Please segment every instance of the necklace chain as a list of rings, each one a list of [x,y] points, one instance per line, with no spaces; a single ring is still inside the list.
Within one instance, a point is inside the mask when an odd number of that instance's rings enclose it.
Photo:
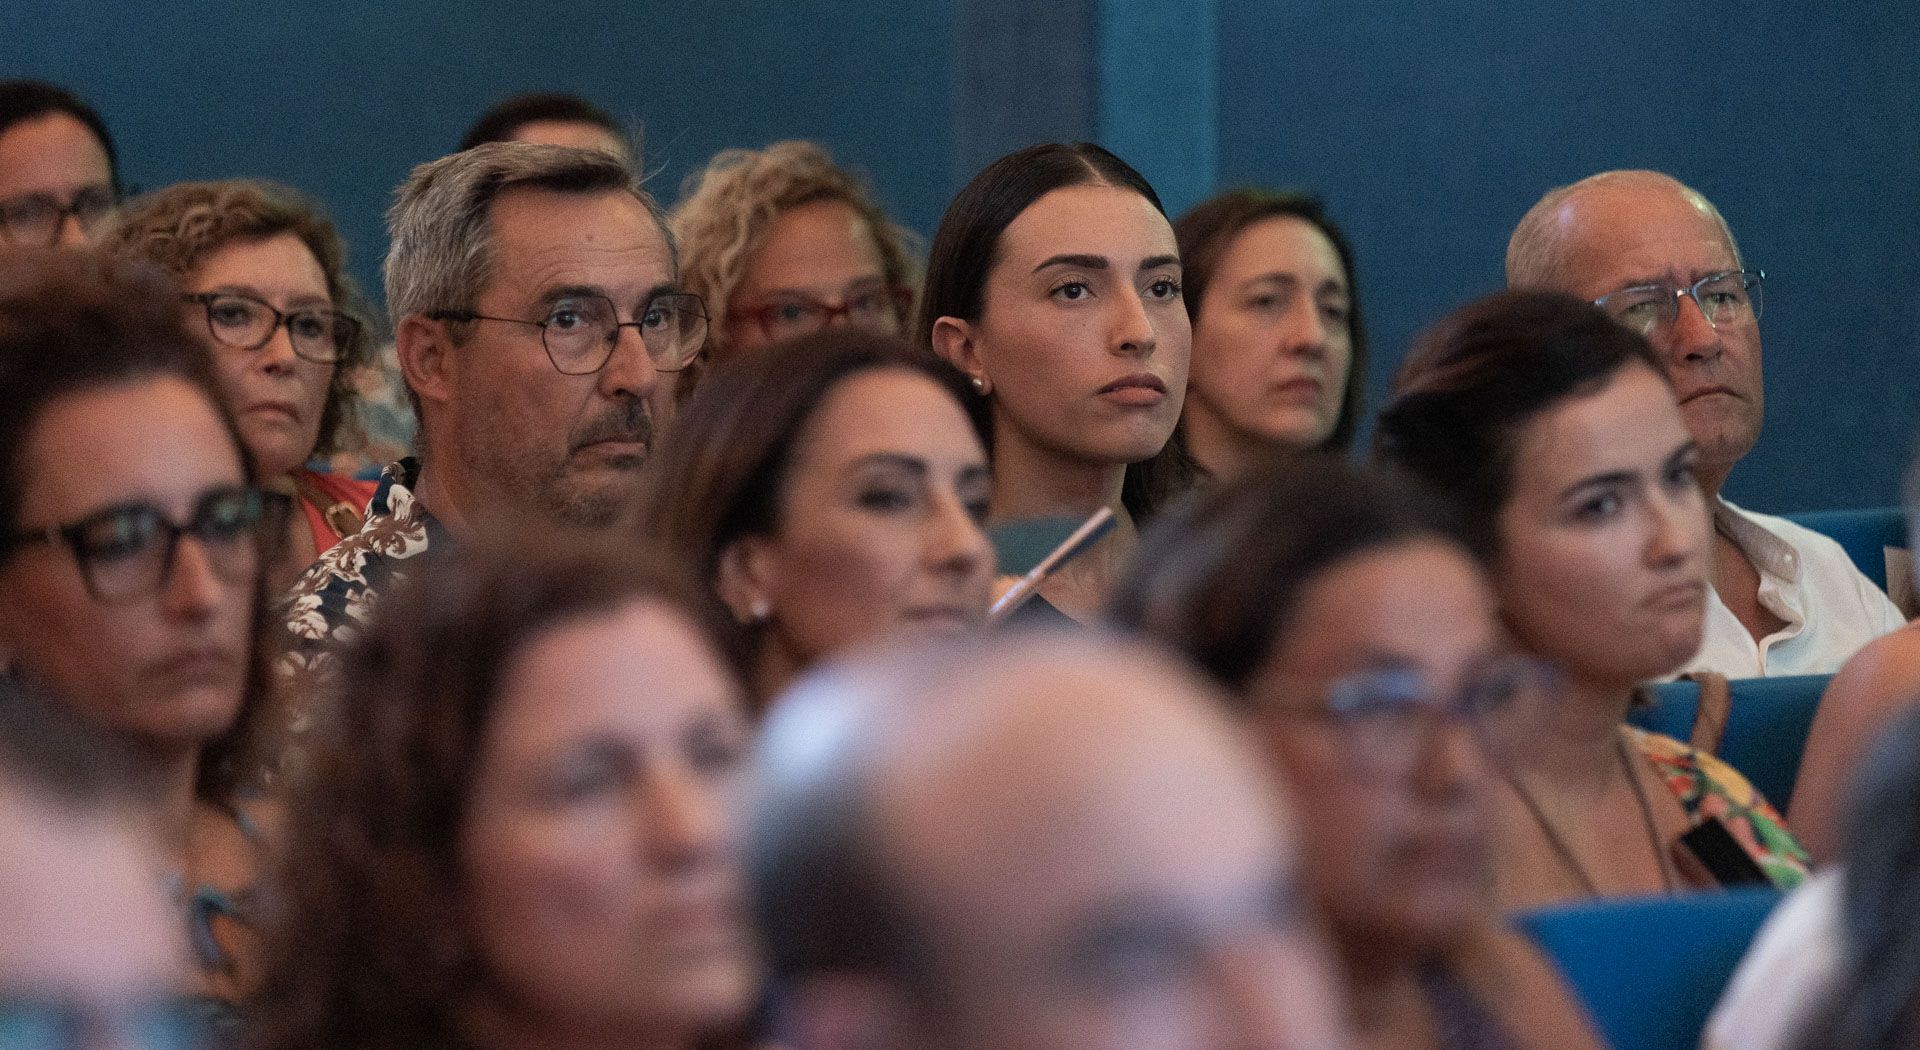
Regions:
[[[1561,862],[1575,877],[1589,897],[1601,896],[1597,886],[1570,846],[1548,818],[1536,799],[1523,786],[1515,773],[1503,764],[1499,768],[1502,776],[1517,795]],[[1659,867],[1666,892],[1671,893],[1677,890],[1677,878],[1667,851],[1663,846],[1645,788],[1636,772],[1621,731],[1615,733],[1615,749],[1636,799],[1646,837]]]

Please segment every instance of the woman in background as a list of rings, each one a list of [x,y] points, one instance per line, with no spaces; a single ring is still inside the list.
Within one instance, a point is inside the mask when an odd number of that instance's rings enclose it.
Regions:
[[[258,483],[294,497],[299,513],[287,522],[279,556],[267,572],[271,591],[282,594],[320,554],[358,527],[376,484],[307,469],[308,461],[332,452],[349,414],[351,370],[367,359],[372,343],[364,309],[345,269],[345,250],[337,231],[315,206],[291,190],[257,181],[176,184],[132,202],[102,241],[108,251],[156,263],[178,277],[185,291],[179,308],[190,329],[210,350],[223,395],[251,455]]]
[[[714,370],[653,457],[643,504],[647,530],[713,587],[751,635],[754,680],[762,696],[772,697],[797,673],[824,657],[888,633],[972,630],[984,624],[994,566],[994,554],[982,530],[992,481],[981,439],[966,411],[967,384],[950,366],[895,339],[853,330],[827,330],[778,346],[744,353]]]
[[[1185,304],[1194,329],[1188,392],[1178,438],[1200,470],[1222,479],[1241,474],[1263,461],[1310,450],[1346,453],[1359,420],[1366,376],[1366,341],[1349,242],[1316,197],[1245,187],[1223,193],[1194,207],[1173,223],[1184,268]]]

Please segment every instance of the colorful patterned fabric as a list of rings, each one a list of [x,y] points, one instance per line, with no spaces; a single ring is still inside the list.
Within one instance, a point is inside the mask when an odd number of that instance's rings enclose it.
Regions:
[[[407,457],[384,470],[361,528],[326,551],[285,596],[281,610],[285,624],[284,645],[274,661],[275,709],[267,720],[263,778],[271,782],[298,753],[301,740],[311,728],[315,703],[324,702],[336,673],[337,649],[357,636],[369,623],[377,596],[406,577],[406,563],[433,548],[445,549],[449,544],[444,527],[417,501],[412,490],[419,476],[419,461]]]
[[[1672,737],[1627,727],[1630,741],[1656,770],[1694,823],[1717,817],[1779,890],[1797,888],[1808,876],[1810,859],[1785,826],[1784,820],[1771,805],[1735,768]]]

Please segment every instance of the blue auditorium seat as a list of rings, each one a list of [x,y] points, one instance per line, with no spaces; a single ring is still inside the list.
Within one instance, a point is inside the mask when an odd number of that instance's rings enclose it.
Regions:
[[[1887,571],[1884,552],[1886,547],[1905,548],[1909,544],[1905,513],[1897,507],[1861,510],[1833,510],[1784,515],[1790,521],[1833,538],[1841,545],[1858,568],[1884,591],[1887,587]]]
[[[1779,892],[1766,887],[1735,890],[1588,902],[1519,914],[1515,922],[1555,960],[1615,1050],[1696,1050],[1707,1018],[1763,921],[1780,898]]]
[[[1797,775],[1812,718],[1831,675],[1810,675],[1731,680],[1731,714],[1717,755],[1742,773],[1780,812],[1785,813]],[[1684,740],[1690,738],[1699,687],[1691,682],[1673,682],[1654,687],[1655,706],[1630,713],[1629,720],[1640,727]]]

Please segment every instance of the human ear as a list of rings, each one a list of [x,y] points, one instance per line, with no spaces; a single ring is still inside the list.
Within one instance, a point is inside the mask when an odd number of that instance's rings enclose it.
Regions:
[[[452,399],[454,387],[450,371],[453,366],[454,348],[445,322],[432,320],[420,314],[410,314],[403,319],[395,332],[395,350],[406,386],[423,402],[442,404]]]
[[[977,330],[973,323],[951,316],[942,316],[934,322],[931,334],[932,345],[937,354],[967,375],[975,390],[983,396],[991,392],[992,383],[978,352]]]
[[[714,586],[716,591],[738,624],[750,626],[766,622],[772,618],[770,593],[773,573],[773,555],[762,537],[747,536],[733,541],[720,554]]]

